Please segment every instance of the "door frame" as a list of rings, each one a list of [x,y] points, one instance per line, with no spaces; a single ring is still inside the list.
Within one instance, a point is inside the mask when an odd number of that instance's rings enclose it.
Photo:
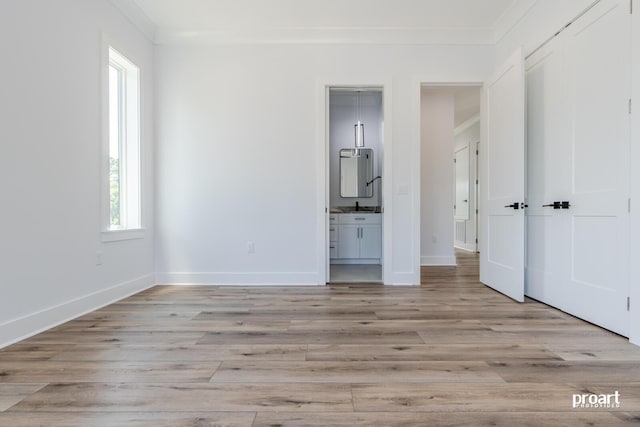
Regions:
[[[388,79],[382,79],[375,81],[353,81],[324,78],[318,80],[316,86],[316,177],[317,198],[316,203],[317,268],[319,285],[328,285],[330,277],[329,227],[330,190],[329,175],[330,160],[329,156],[330,144],[329,90],[333,87],[364,88],[380,88],[382,92],[383,128],[382,140],[383,154],[381,188],[381,203],[383,208],[382,229],[382,284],[387,285],[392,284],[392,215],[393,211],[392,182],[393,173],[392,114],[392,81]]]
[[[414,78],[413,83],[413,89],[415,94],[414,101],[414,116],[416,119],[416,126],[414,139],[416,147],[414,149],[415,155],[413,167],[414,175],[412,179],[415,188],[413,196],[416,201],[414,208],[414,214],[417,222],[416,227],[416,233],[417,237],[414,241],[414,246],[415,262],[418,267],[419,272],[421,268],[421,200],[421,157],[422,153],[421,138],[422,113],[421,96],[422,87],[436,87],[459,86],[457,87],[469,86],[482,88],[485,82],[469,78],[465,78],[448,80],[436,80],[428,78]],[[478,242],[480,240],[477,215],[475,213],[476,223],[476,234]],[[476,176],[478,176],[479,159],[476,155]],[[478,117],[478,121],[482,124],[482,108]],[[474,142],[468,146],[477,146],[481,141]],[[453,145],[451,149],[452,156],[456,153]],[[478,206],[479,199],[476,199],[476,210]],[[455,226],[452,213],[451,217]],[[475,197],[478,198],[478,190]],[[476,253],[478,247],[476,243]]]

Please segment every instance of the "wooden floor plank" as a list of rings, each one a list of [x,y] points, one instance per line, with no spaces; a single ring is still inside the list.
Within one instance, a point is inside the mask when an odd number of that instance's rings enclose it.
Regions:
[[[280,383],[258,384],[139,384],[69,383],[67,384],[51,384],[24,399],[10,409],[14,412],[33,411],[68,412],[86,411],[91,412],[128,412],[185,411],[192,412],[209,411],[213,412],[230,411],[309,411],[328,412],[332,411],[347,412],[353,410],[350,384],[309,383],[303,384]]]
[[[84,331],[80,332],[50,331],[25,340],[24,343],[29,344],[55,344],[59,343],[64,344],[128,344],[163,345],[187,345],[194,344],[202,338],[205,334],[204,332],[178,332],[168,331],[146,332],[108,331]]]
[[[486,363],[482,362],[316,362],[309,361],[301,362],[260,361],[256,362],[236,361],[225,361],[211,378],[212,383],[231,382],[242,382],[249,378],[255,383],[272,382],[296,382],[309,383],[318,382],[355,383],[404,382],[408,383],[419,382],[473,382],[490,383],[494,382],[503,383],[502,378],[490,369]]]
[[[590,384],[618,382],[622,384],[628,382],[640,382],[640,363],[624,361],[575,361],[571,362],[565,361],[498,361],[488,363],[505,381],[521,383],[554,382],[560,374],[563,381],[571,383],[580,382],[587,378]]]
[[[160,361],[173,361],[187,363],[202,361],[241,360],[305,360],[307,351],[307,345],[273,345],[269,344],[259,345],[205,345],[175,346],[111,345],[100,344],[96,345],[77,345],[71,350],[58,353],[50,360],[73,361],[145,361],[149,362]],[[0,356],[0,362],[4,358]]]
[[[212,427],[216,426],[233,427],[252,427],[255,417],[255,412],[129,412],[125,413],[103,412],[35,412],[31,413],[19,412],[5,412],[0,414],[0,426],[29,427],[43,425],[50,427],[158,427]]]
[[[506,413],[502,412],[466,412],[452,414],[451,412],[366,412],[344,413],[307,413],[303,414],[286,412],[259,412],[254,423],[254,427],[358,427],[400,427],[423,426],[454,427],[468,426],[481,427],[543,427],[574,426],[601,426],[612,427],[633,425],[633,418],[628,417],[625,421],[622,414],[620,418],[610,413],[579,413],[533,412]]]
[[[354,384],[352,389],[355,411],[391,411],[445,412],[486,411],[488,407],[493,411],[505,412],[536,411],[562,412],[571,410],[573,393],[578,393],[579,388],[561,384],[522,383],[502,384],[472,384],[460,383],[404,384]]]
[[[0,361],[15,360],[23,361],[26,360],[47,360],[65,351],[75,348],[75,344],[47,344],[37,345],[18,343],[4,349],[0,349]]]
[[[409,344],[424,343],[417,331],[400,332],[392,332],[366,331],[326,332],[308,333],[304,331],[287,331],[285,332],[207,332],[203,338],[199,340],[197,344],[266,344],[270,343],[289,344],[326,344],[330,343],[345,344],[373,344],[380,343]]]
[[[0,411],[4,411],[16,404],[28,396],[38,391],[47,385],[45,384],[6,384],[0,383]]]
[[[426,345],[309,345],[306,359],[318,361],[449,361],[492,361],[499,357],[501,360],[522,359],[531,361],[548,360],[562,360],[560,356],[546,349],[543,345],[517,344],[461,344]]]
[[[46,383],[70,381],[75,383],[92,382],[174,383],[200,383],[209,381],[221,362],[196,362],[182,363],[160,362],[137,362],[123,361],[111,362],[101,361],[97,362],[75,361],[3,361],[0,365],[0,383]]]
[[[556,354],[563,359],[569,361],[603,360],[616,361],[640,361],[640,347],[630,346],[628,342],[610,343],[598,343],[594,342],[586,343],[565,343],[546,344],[545,346],[548,350]]]

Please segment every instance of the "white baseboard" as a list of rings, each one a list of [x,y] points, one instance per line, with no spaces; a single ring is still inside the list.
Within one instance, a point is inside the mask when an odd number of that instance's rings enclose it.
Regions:
[[[390,275],[391,282],[385,282],[384,284],[388,286],[420,286],[420,276],[419,272],[392,272]]]
[[[179,272],[156,273],[157,284],[162,285],[213,285],[236,286],[256,285],[265,286],[312,286],[325,285],[318,272],[304,272],[300,273],[284,272],[277,273],[267,272],[248,273],[234,272],[205,272],[199,273]]]
[[[457,265],[455,256],[421,256],[421,266],[455,266]]]
[[[155,285],[155,278],[154,274],[149,274],[75,299],[4,323],[0,325],[0,348],[13,344],[66,322],[149,288]]]
[[[330,264],[339,265],[380,265],[382,260],[378,259],[342,259],[336,258],[330,260]]]
[[[470,252],[475,252],[476,250],[476,245],[475,243],[471,243],[455,242],[454,247],[458,249],[463,250]]]

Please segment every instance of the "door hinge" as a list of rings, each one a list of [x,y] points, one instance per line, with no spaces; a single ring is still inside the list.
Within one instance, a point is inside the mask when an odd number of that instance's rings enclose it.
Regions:
[[[479,153],[479,150],[476,150],[476,155],[480,154]]]
[[[475,242],[477,244],[478,244],[478,240],[476,237]]]
[[[627,311],[630,311],[630,297],[627,297]]]
[[[479,213],[477,208],[475,212],[477,215]]]
[[[631,97],[628,101],[628,110],[629,114],[632,114],[632,101]]]
[[[628,198],[628,213],[631,213],[631,198]]]
[[[453,162],[456,163],[456,158],[455,159],[454,157]]]

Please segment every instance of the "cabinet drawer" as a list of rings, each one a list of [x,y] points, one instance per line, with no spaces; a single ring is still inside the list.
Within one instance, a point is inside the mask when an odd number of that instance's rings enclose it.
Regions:
[[[338,217],[340,217],[336,214],[331,214],[329,217],[329,223],[332,224],[337,224],[338,222]]]
[[[339,216],[340,224],[381,224],[381,214],[343,214]]]
[[[329,254],[332,259],[338,258],[338,253],[337,242],[331,242],[329,248]]]
[[[338,238],[337,225],[330,225],[329,230],[329,240],[332,242],[334,242],[338,240]]]

